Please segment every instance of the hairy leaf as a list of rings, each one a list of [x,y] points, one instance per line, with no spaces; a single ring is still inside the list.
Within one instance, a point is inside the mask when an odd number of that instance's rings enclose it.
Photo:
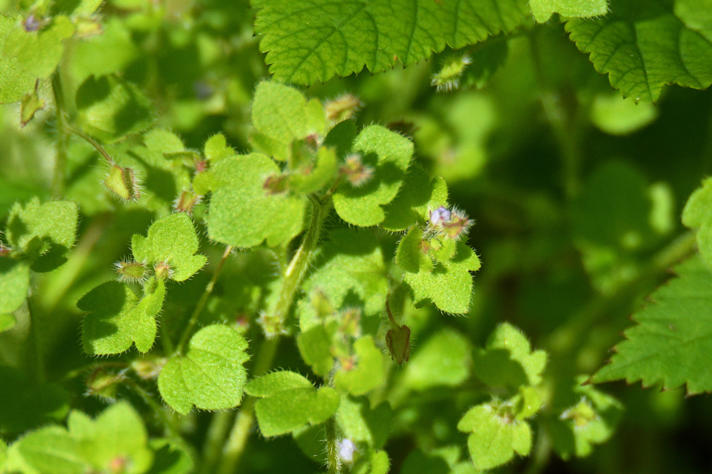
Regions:
[[[179,413],[188,414],[194,404],[198,409],[214,410],[232,408],[240,404],[247,376],[244,364],[248,359],[247,348],[248,344],[244,337],[232,328],[222,325],[211,325],[200,330],[192,337],[186,355],[178,355],[171,358],[162,369],[158,381],[158,388],[164,400]]]
[[[6,228],[7,241],[13,249],[26,253],[33,258],[54,249],[65,250],[71,247],[75,243],[78,215],[78,209],[75,203],[67,201],[51,201],[43,203],[37,198],[33,198],[24,205],[17,203],[11,209]]]
[[[656,101],[667,83],[699,89],[707,88],[712,82],[712,23],[700,23],[690,19],[684,7],[691,5],[690,0],[659,1],[627,0],[611,0],[609,15],[596,19],[573,19],[566,24],[566,28],[578,48],[589,55],[590,59],[597,71],[608,74],[611,84],[625,95],[638,100]],[[701,12],[705,7],[699,3],[696,9]]]
[[[603,15],[607,13],[607,0],[530,0],[530,6],[535,19],[539,22],[545,22],[550,18],[553,13],[557,13],[563,17],[572,18],[583,18]]]
[[[237,247],[252,247],[260,244],[266,239],[269,246],[277,246],[290,240],[302,230],[305,213],[305,201],[302,197],[292,196],[285,192],[279,193],[272,193],[264,187],[268,178],[280,176],[280,169],[271,159],[263,155],[254,153],[220,160],[210,171],[217,182],[211,198],[207,223],[210,238]]]
[[[66,16],[56,16],[50,25],[37,31],[27,31],[23,26],[24,19],[18,16],[14,17],[0,16],[0,82],[0,103],[4,103],[20,101],[24,95],[30,93],[34,90],[36,81],[48,77],[56,68],[62,56],[64,49],[63,41],[74,33],[74,26]]]
[[[334,377],[334,385],[337,389],[344,390],[354,395],[363,395],[381,386],[385,381],[385,375],[384,356],[380,349],[374,343],[372,336],[367,335],[360,338],[354,343],[355,355],[355,367],[349,369],[343,368],[337,372]]]
[[[405,367],[402,383],[407,387],[414,390],[424,390],[438,386],[456,386],[463,382],[469,376],[472,364],[472,360],[470,354],[471,348],[466,338],[454,330],[450,329],[445,329],[436,333],[423,342],[417,349],[411,359]]]
[[[386,218],[381,224],[384,228],[394,231],[405,230],[413,224],[427,220],[429,210],[435,209],[442,205],[446,205],[448,194],[447,185],[444,179],[439,177],[430,179],[423,169],[413,166],[409,171],[404,183],[395,199],[385,207]]]
[[[329,387],[314,388],[309,380],[302,376],[293,372],[280,371],[271,373],[253,380],[246,386],[246,392],[251,395],[260,398],[255,405],[255,410],[261,433],[267,437],[275,436],[291,432],[308,424],[315,425],[322,423],[332,416],[336,411],[339,405],[339,396],[336,391]]]
[[[0,315],[7,313],[11,313],[18,309],[26,299],[30,281],[30,275],[28,263],[0,257]],[[0,331],[8,328],[0,324]],[[11,319],[14,325],[14,318],[8,314]]]
[[[365,65],[371,72],[380,72],[391,68],[398,64],[409,65],[424,59],[448,46],[458,48],[480,41],[503,32],[510,32],[528,21],[530,14],[526,0],[472,0],[437,2],[429,0],[402,1],[380,0],[367,2],[362,0],[347,0],[334,3],[327,0],[316,0],[306,4],[287,0],[260,0],[253,3],[257,9],[256,30],[262,37],[260,48],[268,54],[266,60],[274,77],[281,81],[305,84],[328,80],[335,75],[344,76],[361,71]]]
[[[644,386],[660,384],[669,390],[686,384],[688,394],[712,391],[712,375],[707,371],[701,370],[712,347],[712,339],[709,329],[712,324],[712,307],[709,303],[712,289],[712,273],[699,257],[694,257],[675,267],[676,277],[651,295],[652,303],[634,314],[633,318],[637,325],[625,331],[626,340],[616,346],[616,352],[611,361],[593,376],[594,383],[623,379],[630,383],[640,380]]]

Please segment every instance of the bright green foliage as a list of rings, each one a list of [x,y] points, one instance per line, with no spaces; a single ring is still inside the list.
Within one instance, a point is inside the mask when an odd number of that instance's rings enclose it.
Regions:
[[[404,280],[412,288],[416,302],[428,298],[443,312],[461,314],[468,312],[472,291],[472,278],[469,272],[479,270],[480,262],[475,252],[462,242],[449,239],[442,241],[438,239],[428,239],[420,228],[414,227],[399,243],[396,255],[396,263],[405,272]]]
[[[361,442],[372,448],[378,449],[384,445],[391,431],[392,411],[388,403],[382,403],[372,408],[365,399],[353,399],[347,396],[342,396],[336,416],[336,420],[344,436],[354,442]]]
[[[626,135],[636,131],[646,126],[652,122],[657,118],[658,113],[655,105],[649,102],[636,102],[630,98],[623,98],[617,93],[598,94],[592,105],[590,114],[592,122],[600,129],[605,132],[612,135]]]
[[[334,358],[332,352],[332,345],[333,331],[331,331],[324,325],[319,324],[301,332],[297,337],[297,344],[302,358],[312,369],[314,373],[322,377],[327,377],[332,369],[334,364]]]
[[[427,0],[407,2],[347,0],[336,4],[321,0],[304,5],[285,0],[260,0],[253,3],[258,9],[255,29],[262,37],[260,48],[267,53],[267,61],[274,76],[281,81],[303,84],[325,81],[335,75],[344,76],[360,71],[365,65],[372,72],[384,71],[398,64],[409,65],[422,60],[447,46],[458,48],[481,41],[492,35],[511,31],[528,21],[530,13],[526,0],[508,0],[495,2],[487,0],[472,0],[465,2],[434,2]]]
[[[326,119],[324,111],[320,103],[315,98],[308,102],[304,96],[297,90],[274,82],[262,82],[257,87],[252,106],[252,122],[258,134],[253,136],[253,141],[260,145],[263,151],[278,159],[284,160],[291,156],[291,144],[312,134],[322,135],[325,131]]]
[[[549,429],[554,448],[563,459],[567,459],[573,455],[580,457],[588,456],[592,452],[594,445],[607,441],[612,435],[622,412],[622,405],[614,398],[597,390],[590,385],[583,385],[587,380],[586,376],[576,377],[570,399],[573,404],[562,410],[557,420],[552,420]]]
[[[507,413],[502,413],[497,403],[488,403],[473,407],[462,417],[457,426],[458,430],[468,433],[468,446],[470,454],[476,469],[484,470],[493,468],[509,462],[515,454],[526,455],[531,451],[532,435],[531,429],[527,422],[511,418]]]
[[[210,170],[216,182],[212,195],[207,222],[209,238],[238,247],[252,247],[260,244],[266,239],[268,246],[276,246],[289,241],[301,231],[305,217],[305,208],[306,202],[303,198],[284,192],[272,193],[264,187],[268,178],[280,176],[280,169],[270,158],[264,155],[254,153],[221,160]]]
[[[289,175],[289,188],[305,194],[316,192],[323,188],[333,180],[338,170],[338,164],[336,154],[334,149],[327,147],[320,147],[317,152],[316,163],[308,165],[302,169]]]
[[[712,179],[706,179],[701,187],[694,191],[688,200],[683,210],[682,221],[684,225],[697,230],[696,237],[698,250],[703,261],[712,269]]]
[[[0,79],[0,103],[4,103],[20,101],[24,95],[32,92],[37,80],[47,78],[56,68],[62,56],[64,49],[63,41],[74,33],[74,27],[67,17],[61,16],[55,17],[49,26],[38,31],[26,31],[23,25],[23,18],[19,16],[15,17],[0,16]]]
[[[205,265],[207,258],[202,255],[194,255],[199,247],[199,242],[191,220],[185,213],[178,213],[158,220],[152,224],[146,237],[136,234],[132,238],[132,250],[135,260],[142,263],[153,265],[158,275],[159,265],[167,264],[170,268],[167,276],[176,281],[183,281],[189,278]]]
[[[16,320],[12,314],[0,314],[0,332],[2,332],[12,328],[16,324]]]
[[[333,196],[335,210],[343,220],[351,224],[362,226],[370,226],[379,224],[384,221],[385,217],[383,206],[391,202],[396,196],[403,180],[413,152],[413,144],[407,139],[381,126],[372,125],[363,129],[355,139],[352,148],[353,152],[361,155],[362,163],[373,170],[373,175],[362,184],[355,185],[346,179]]]
[[[522,385],[538,385],[541,381],[541,375],[546,365],[547,356],[545,352],[541,350],[532,351],[530,344],[525,335],[520,330],[508,323],[503,323],[491,334],[485,348],[476,352],[474,362],[477,377],[487,384],[494,387],[518,387]]]
[[[28,375],[19,370],[10,367],[0,366],[0,386],[4,387],[0,392],[0,435],[21,433],[25,430],[63,419],[69,410],[67,393],[57,385],[33,381]]]
[[[334,385],[337,389],[344,390],[354,395],[363,395],[380,386],[384,383],[385,377],[385,359],[380,349],[376,347],[372,337],[369,334],[360,338],[354,343],[355,355],[355,367],[351,368],[343,368],[336,373],[334,377]]]
[[[560,16],[570,18],[584,18],[604,15],[608,12],[607,4],[607,0],[530,0],[530,6],[535,19],[539,22],[545,22],[550,18],[553,13],[558,13]]]
[[[153,453],[149,447],[147,432],[138,413],[127,403],[121,402],[106,409],[94,420],[82,412],[73,411],[67,421],[68,429],[57,426],[49,426],[30,433],[9,447],[8,455],[8,467],[11,471],[16,470],[29,473],[82,473],[96,470],[103,472],[116,472],[119,467],[121,472],[134,473],[147,472],[153,461]]]
[[[314,388],[309,380],[297,373],[286,371],[272,372],[249,382],[245,390],[249,395],[260,398],[255,405],[255,410],[261,433],[267,437],[275,436],[291,432],[308,424],[313,425],[320,424],[332,416],[338,408],[340,398],[336,391],[329,387]]]
[[[424,390],[439,386],[456,386],[466,380],[470,373],[472,362],[470,354],[471,348],[467,340],[459,333],[451,329],[444,329],[420,344],[414,354],[405,367],[402,384],[414,390]]]
[[[421,223],[428,219],[428,210],[435,209],[442,205],[446,205],[448,196],[447,185],[444,179],[437,177],[430,180],[425,172],[417,167],[411,167],[403,185],[395,199],[385,207],[385,220],[380,224],[386,229],[394,231],[404,230],[416,223]]]
[[[82,328],[82,338],[85,352],[95,355],[121,353],[129,349],[134,343],[140,352],[150,351],[156,337],[157,325],[155,317],[161,308],[165,294],[165,283],[160,280],[150,282],[145,287],[142,299],[130,286],[114,281],[105,283],[95,288],[81,298],[76,305],[79,309],[88,313],[84,318]]]
[[[14,252],[23,253],[34,258],[48,251],[53,247],[58,247],[65,250],[71,247],[75,242],[78,216],[78,210],[76,204],[66,201],[52,201],[41,203],[37,197],[24,204],[16,203],[11,210],[8,218],[5,235],[8,243]]]
[[[305,281],[303,285],[305,297],[300,300],[297,311],[300,321],[300,328],[305,331],[319,322],[317,309],[314,305],[315,299],[325,298],[332,310],[342,310],[357,303],[366,316],[382,313],[385,307],[385,299],[388,289],[388,284],[382,250],[373,235],[365,231],[347,230],[337,230],[328,235],[329,241],[324,245],[323,252],[315,261],[317,268]]]
[[[0,331],[7,329],[14,324],[14,319],[10,313],[18,309],[25,300],[29,288],[30,276],[29,265],[24,262],[17,262],[7,258],[0,258],[0,314],[5,322],[4,324],[0,323]]]
[[[114,76],[104,76],[96,78],[92,76],[85,81],[79,88],[76,95],[76,103],[78,111],[78,122],[85,131],[91,135],[105,141],[114,141],[126,135],[143,131],[149,128],[152,122],[150,102],[136,86],[124,80]]]
[[[676,0],[669,2],[654,2],[613,0],[610,5],[610,14],[597,19],[576,19],[568,21],[566,28],[578,48],[589,55],[591,61],[599,72],[609,74],[610,83],[625,95],[638,100],[657,101],[664,86],[672,83],[687,87],[703,89],[712,84],[712,29],[711,24],[697,21],[696,16],[706,8],[703,1]],[[688,15],[692,10],[696,13]]]
[[[632,317],[638,324],[624,332],[626,340],[616,346],[616,352],[609,363],[594,375],[593,382],[601,382],[623,379],[630,383],[640,380],[646,386],[661,384],[665,388],[675,388],[685,384],[689,395],[712,390],[712,376],[706,371],[698,369],[705,364],[706,358],[712,348],[712,337],[708,336],[712,317],[709,301],[712,288],[712,274],[699,257],[694,257],[680,264],[675,270],[677,277],[651,295],[652,303],[635,313]]]
[[[194,404],[198,409],[214,410],[232,408],[240,404],[247,376],[244,364],[249,358],[247,351],[248,344],[244,337],[232,328],[222,325],[211,325],[200,330],[191,339],[185,355],[174,355],[166,364],[161,371],[158,381],[158,388],[164,400],[179,413],[188,414]]]
[[[7,455],[7,446],[5,442],[1,439],[0,440],[0,469],[3,469],[3,467],[5,463]]]

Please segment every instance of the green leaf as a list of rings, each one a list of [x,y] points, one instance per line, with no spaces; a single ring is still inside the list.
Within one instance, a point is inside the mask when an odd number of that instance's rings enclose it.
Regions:
[[[335,150],[329,147],[323,146],[318,149],[316,159],[316,163],[308,166],[289,175],[289,189],[306,194],[312,193],[320,190],[332,182],[336,176],[338,168],[338,164]]]
[[[476,468],[482,470],[492,469],[508,462],[514,457],[515,453],[521,455],[528,455],[531,449],[532,437],[531,429],[527,421],[513,420],[499,413],[496,404],[480,404],[467,411],[457,425],[458,430],[472,434],[468,435],[468,446],[471,457]]]
[[[128,472],[146,472],[152,463],[153,455],[147,444],[147,432],[138,413],[126,402],[120,402],[104,410],[95,420],[78,411],[73,411],[68,418],[68,430],[58,426],[50,426],[27,434],[10,447],[8,461],[10,470],[37,474],[49,472],[55,473],[114,472],[119,465],[122,470],[128,468]]]
[[[75,243],[78,217],[78,209],[75,203],[67,201],[50,201],[41,204],[39,198],[33,198],[24,205],[17,203],[11,209],[6,228],[6,237],[9,244],[14,250],[30,254],[32,258],[49,251],[53,247],[58,247],[63,250],[69,249]]]
[[[480,262],[476,254],[464,242],[448,240],[441,242],[442,246],[441,252],[435,251],[425,251],[423,247],[424,238],[422,230],[414,226],[399,243],[396,255],[396,262],[400,268],[404,270],[404,281],[412,288],[416,302],[429,299],[442,311],[455,314],[465,314],[469,309],[472,290],[472,276],[469,272],[479,270]]]
[[[386,374],[383,354],[379,348],[374,343],[372,336],[367,335],[358,339],[354,344],[354,348],[356,353],[355,360],[355,367],[348,370],[342,368],[334,375],[334,385],[337,389],[344,390],[354,395],[363,395],[381,386],[385,381]]]
[[[235,156],[236,152],[231,148],[227,144],[226,138],[221,132],[212,136],[205,142],[204,149],[204,154],[207,159],[212,162],[216,162],[224,158]]]
[[[267,53],[266,61],[270,66],[270,72],[280,81],[305,84],[328,80],[335,75],[346,76],[362,70],[365,65],[371,72],[380,72],[391,68],[398,64],[409,65],[420,61],[448,46],[458,48],[481,41],[491,36],[512,31],[528,21],[530,13],[526,0],[470,0],[466,2],[436,2],[425,0],[395,3],[388,0],[364,2],[360,0],[345,0],[337,4],[324,0],[317,0],[306,5],[284,0],[260,0],[254,4],[257,10],[255,29],[262,38],[259,49]]]
[[[0,469],[3,469],[4,466],[7,458],[7,444],[1,438],[0,441]]]
[[[11,314],[0,314],[0,332],[6,331],[13,328],[16,323],[15,317]]]
[[[404,178],[413,153],[413,144],[407,139],[384,127],[376,125],[371,125],[363,129],[355,139],[352,148],[353,152],[360,154],[363,164],[371,168],[373,174],[368,181],[356,187],[346,180],[333,195],[334,207],[339,216],[348,223],[360,226],[370,226],[380,224],[385,218],[384,205],[390,203],[396,196]]]
[[[388,230],[395,231],[404,230],[416,223],[424,223],[428,217],[428,211],[446,205],[448,194],[447,185],[444,179],[440,177],[430,179],[427,173],[419,167],[411,167],[399,192],[394,200],[385,207],[385,219],[380,225]]]
[[[280,169],[271,159],[263,155],[254,153],[220,160],[210,171],[218,182],[212,194],[207,222],[209,238],[238,247],[252,247],[260,244],[266,239],[269,246],[277,246],[288,241],[301,232],[305,215],[305,203],[304,198],[283,193],[271,194],[263,187],[266,179],[280,174]]]
[[[334,364],[334,358],[331,351],[332,341],[332,335],[324,325],[319,324],[301,332],[297,337],[297,344],[302,358],[312,369],[314,373],[322,377],[327,377]]]
[[[541,23],[545,22],[550,18],[553,13],[558,13],[560,16],[570,18],[585,18],[604,15],[608,12],[607,0],[530,0],[530,7],[536,20]]]
[[[712,325],[712,307],[710,303],[712,292],[712,272],[699,257],[692,257],[675,268],[676,277],[651,295],[652,303],[635,313],[632,318],[637,324],[624,332],[626,340],[617,345],[610,363],[597,372],[593,377],[595,383],[624,379],[630,383],[640,380],[645,387],[660,384],[668,390],[685,384],[689,394],[712,391],[712,374],[699,368],[705,366],[707,356],[712,348],[712,337],[709,330]]]
[[[32,380],[20,370],[14,368],[0,366],[0,394],[0,434],[9,433],[19,433],[38,426],[63,419],[68,411],[67,396],[66,392],[56,384],[38,383]]]
[[[258,84],[252,106],[252,123],[259,134],[266,139],[259,142],[263,144],[269,143],[273,146],[263,151],[276,158],[286,160],[291,154],[291,145],[294,141],[303,139],[311,134],[324,134],[326,122],[325,112],[317,100],[307,102],[306,98],[296,89],[274,82],[265,81]]]
[[[452,329],[444,329],[431,336],[424,342],[419,345],[413,356],[406,366],[403,375],[402,383],[410,389],[420,391],[439,386],[457,386],[468,378],[472,367],[471,348],[467,339],[458,332]]]
[[[78,308],[89,313],[84,317],[82,329],[82,338],[85,351],[90,355],[116,354],[126,351],[135,343],[137,349],[141,352],[146,352],[151,349],[156,335],[156,314],[160,311],[165,295],[165,283],[161,280],[152,280],[145,285],[143,298],[139,298],[129,286],[118,282],[107,282],[95,288],[81,298],[77,304]]]
[[[207,258],[202,255],[193,255],[198,251],[199,241],[191,220],[186,213],[177,213],[163,218],[153,223],[149,229],[146,237],[134,233],[132,239],[132,250],[136,261],[148,264],[168,264],[170,268],[169,274],[170,278],[176,281],[183,281],[189,278],[205,265]]]
[[[476,373],[477,377],[490,386],[495,387],[505,386],[516,389],[523,385],[538,385],[541,381],[541,375],[546,365],[547,355],[543,350],[532,351],[531,346],[525,335],[520,330],[508,323],[503,323],[496,328],[489,338],[485,348],[476,352],[474,364],[477,368]]]
[[[23,26],[23,17],[8,17],[0,15],[0,71],[4,71],[0,75],[0,103],[6,103],[19,101],[34,90],[36,81],[50,76],[61,60],[64,49],[63,41],[74,33],[74,26],[66,16],[58,16],[54,17],[50,26],[43,28],[38,31],[26,31]]]
[[[77,122],[87,133],[107,142],[115,141],[127,135],[141,132],[149,128],[153,122],[152,107],[149,99],[133,84],[115,76],[110,75],[98,77],[91,76],[78,88],[76,95],[76,104],[78,112]]]
[[[249,358],[247,351],[248,344],[244,337],[232,328],[222,325],[211,325],[200,330],[191,339],[186,354],[172,357],[162,369],[158,379],[158,388],[163,398],[173,409],[182,414],[188,414],[194,404],[198,409],[214,410],[232,408],[240,404],[247,376],[244,364]]]
[[[280,371],[271,373],[253,380],[246,386],[246,391],[249,395],[260,398],[255,405],[255,411],[262,435],[268,437],[275,436],[291,432],[308,424],[315,425],[322,423],[332,416],[338,408],[340,399],[338,393],[330,387],[322,387],[315,389],[309,380],[302,376],[293,372]]]
[[[570,406],[556,407],[557,417],[548,422],[548,428],[554,449],[565,461],[573,455],[580,457],[588,456],[593,451],[593,445],[604,443],[612,436],[623,410],[622,404],[612,397],[595,389],[592,385],[583,385],[587,380],[587,376],[578,376],[574,382],[571,392],[566,400]]]
[[[611,85],[636,100],[657,101],[665,85],[672,84],[699,89],[707,88],[712,82],[712,24],[693,21],[683,12],[685,7],[690,5],[689,1],[658,2],[611,0],[609,15],[596,19],[574,19],[567,22],[566,29],[580,50],[589,54],[590,59],[597,71],[608,74]],[[702,11],[705,6],[698,6],[695,11]]]
[[[0,314],[5,321],[11,321],[14,326],[14,319],[10,314],[19,308],[25,300],[29,289],[30,277],[29,265],[25,262],[12,260],[8,258],[0,257]],[[0,323],[0,331],[8,329],[1,321]]]
[[[712,177],[704,180],[702,186],[694,191],[689,198],[683,210],[682,219],[683,224],[688,227],[697,230],[696,237],[698,250],[702,259],[709,268],[712,268]]]
[[[378,449],[384,445],[391,431],[393,413],[388,403],[382,403],[370,409],[370,403],[363,398],[354,400],[344,394],[341,399],[336,416],[336,421],[344,436],[354,442],[363,442],[371,448]]]
[[[648,125],[656,119],[658,114],[656,106],[649,102],[636,102],[630,98],[626,99],[622,97],[618,92],[608,94],[600,94],[596,96],[592,104],[590,114],[592,123],[606,133],[613,135],[627,135],[643,128]]]
[[[154,453],[154,460],[148,474],[188,474],[195,471],[195,464],[189,452],[189,448],[179,441],[172,439],[151,439],[149,444]]]
[[[302,287],[306,296],[298,302],[297,313],[300,318],[300,329],[304,331],[319,323],[319,317],[312,301],[315,296],[325,297],[328,304],[336,311],[350,307],[357,306],[361,308],[366,316],[380,314],[385,309],[385,297],[388,291],[388,284],[382,250],[373,234],[365,231],[337,229],[328,235],[328,242],[324,244],[322,252],[315,260],[315,270],[305,281]]]

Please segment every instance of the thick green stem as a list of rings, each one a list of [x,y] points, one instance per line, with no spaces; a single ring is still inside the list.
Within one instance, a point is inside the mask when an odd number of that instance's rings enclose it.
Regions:
[[[269,312],[270,318],[275,321],[278,327],[282,327],[291,308],[297,291],[307,271],[309,263],[320,238],[323,222],[331,207],[331,201],[328,197],[324,203],[317,198],[311,195],[312,213],[309,226],[298,249],[297,249],[285,271],[284,278],[278,299]],[[223,450],[223,457],[218,470],[218,474],[230,474],[234,473],[246,446],[254,421],[254,398],[247,398],[241,408]],[[257,377],[269,371],[273,363],[279,343],[279,337],[277,333],[272,337],[268,337],[262,343],[251,373],[252,377]]]
[[[332,417],[325,423],[327,448],[327,468],[329,474],[338,474],[341,472],[338,454],[336,430],[336,423],[334,418]]]
[[[175,350],[175,353],[180,353],[188,339],[188,338],[213,290],[216,282],[228,257],[232,251],[233,247],[231,246],[227,246],[223,254],[211,279],[206,286],[204,291],[199,300],[180,338]]]
[[[55,106],[57,134],[56,151],[56,156],[51,187],[52,197],[59,198],[63,195],[64,189],[64,170],[67,158],[68,133],[66,121],[64,115],[64,98],[59,71],[52,77],[52,84]]]

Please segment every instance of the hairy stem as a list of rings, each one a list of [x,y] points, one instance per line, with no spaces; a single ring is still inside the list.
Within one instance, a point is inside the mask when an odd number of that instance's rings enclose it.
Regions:
[[[94,148],[108,163],[111,166],[116,165],[113,159],[103,146],[97,141],[91,137],[80,130],[79,130],[66,124],[65,125],[66,130],[76,135],[84,140]]]
[[[187,324],[182,333],[174,353],[179,353],[182,351],[187,340],[213,290],[216,282],[228,257],[232,251],[233,247],[231,246],[227,246],[211,278],[193,311]]]
[[[341,472],[338,454],[336,434],[336,426],[335,419],[332,417],[325,423],[327,448],[327,468],[329,474],[337,474]]]
[[[66,121],[64,115],[64,98],[59,71],[52,77],[52,85],[55,107],[57,133],[56,152],[56,158],[53,173],[51,187],[52,197],[59,198],[64,194],[64,170],[67,159],[68,132]]]
[[[300,244],[285,271],[284,278],[279,296],[269,315],[277,321],[280,328],[283,324],[293,303],[294,297],[307,271],[309,263],[320,238],[323,222],[331,207],[331,200],[322,201],[314,196],[310,196],[312,204],[312,213],[309,226]],[[254,422],[254,398],[248,398],[241,407],[224,448],[222,461],[218,470],[218,474],[232,474],[235,470],[244,451]],[[275,358],[279,342],[279,335],[263,340],[251,374],[254,378],[267,372],[271,367]]]

